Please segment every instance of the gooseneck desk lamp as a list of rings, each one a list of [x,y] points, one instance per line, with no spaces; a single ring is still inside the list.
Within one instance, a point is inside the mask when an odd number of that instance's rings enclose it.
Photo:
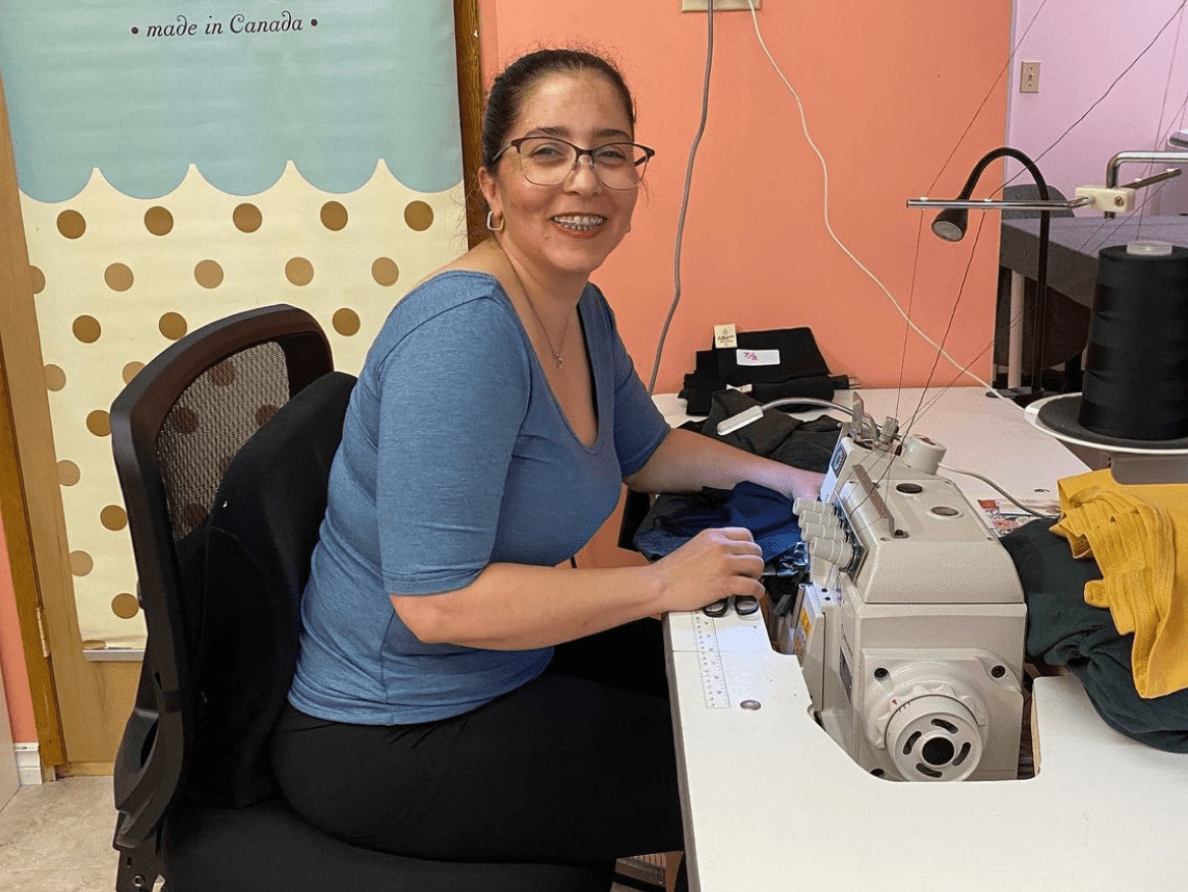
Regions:
[[[1050,211],[1086,208],[1102,212],[1106,218],[1133,210],[1135,190],[1181,175],[1181,169],[1173,169],[1120,186],[1116,185],[1120,166],[1125,163],[1151,163],[1188,164],[1188,152],[1120,152],[1109,161],[1106,186],[1079,186],[1072,200],[1051,200],[1046,182],[1036,165],[1024,152],[1005,146],[990,151],[976,163],[958,197],[954,199],[932,199],[925,197],[906,200],[908,208],[935,208],[941,211],[933,221],[932,230],[938,237],[955,242],[963,238],[967,229],[969,210],[991,210],[1036,211],[1040,213],[1039,246],[1037,261],[1037,293],[1033,313],[1033,349],[1030,391],[1016,393],[1014,401],[1023,407],[1035,402],[1045,394],[1042,387],[1044,325],[1046,306]],[[972,199],[972,193],[981,175],[990,163],[1002,157],[1011,157],[1023,164],[1034,180],[1040,197],[1033,200]],[[724,435],[757,420],[765,410],[788,404],[814,404],[819,402],[805,398],[789,398],[750,408],[721,422],[717,433]],[[865,417],[859,401],[853,414],[860,428],[873,431],[873,425]],[[837,405],[822,401],[823,406]],[[850,408],[837,406],[845,411]]]
[[[1080,207],[1092,203],[1092,199],[1081,197],[1071,200],[1051,200],[1046,182],[1035,163],[1025,153],[1010,147],[1000,147],[989,152],[978,161],[957,198],[950,201],[924,198],[907,200],[907,206],[915,208],[941,208],[932,225],[932,230],[938,237],[951,242],[960,241],[966,233],[969,209],[1003,209],[1040,212],[1039,244],[1037,263],[1037,286],[1032,318],[1032,361],[1030,390],[1018,393],[1014,399],[1019,405],[1025,405],[1043,396],[1042,382],[1044,327],[1046,304],[1050,216],[1052,210]],[[973,200],[971,196],[980,177],[989,164],[1002,157],[1010,157],[1022,163],[1035,182],[1039,195],[1039,200]]]
[[[951,241],[959,241],[964,236],[968,223],[968,210],[992,210],[1039,211],[1040,217],[1036,298],[1032,313],[1033,347],[1030,390],[1018,393],[1013,399],[1020,405],[1028,405],[1044,395],[1042,385],[1044,333],[1044,321],[1046,309],[1050,211],[1087,207],[1100,211],[1108,218],[1133,210],[1135,190],[1180,175],[1180,169],[1173,169],[1121,186],[1116,185],[1118,168],[1125,162],[1149,162],[1188,163],[1188,153],[1134,152],[1119,153],[1109,162],[1106,186],[1083,186],[1076,189],[1075,198],[1068,200],[1051,200],[1045,180],[1036,165],[1025,153],[1010,147],[1000,147],[989,152],[977,162],[958,197],[950,200],[923,198],[906,200],[909,208],[941,208],[931,227],[938,237]],[[1039,195],[1039,200],[1018,200],[972,199],[973,190],[986,167],[1000,157],[1010,157],[1022,163],[1035,182]]]

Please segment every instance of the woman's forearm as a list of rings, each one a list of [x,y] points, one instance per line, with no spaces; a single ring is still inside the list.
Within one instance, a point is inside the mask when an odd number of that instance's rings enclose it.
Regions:
[[[526,649],[547,646],[575,639],[659,612],[657,582],[647,566],[582,570],[499,563],[488,565],[472,583],[461,590],[432,595],[410,596],[392,595],[393,604],[401,619],[419,639],[428,643],[442,642],[494,649]]]
[[[489,564],[470,585],[454,591],[429,595],[390,595],[394,609],[413,634],[426,643],[449,643],[492,649],[526,649],[555,645],[648,616],[676,610],[693,610],[730,595],[762,595],[762,587],[757,579],[763,568],[762,553],[747,530],[728,528],[705,531],[657,563],[646,566],[584,569],[558,568],[505,563]]]
[[[731,594],[763,594],[757,579],[763,567],[761,552],[746,529],[707,530],[654,565],[635,567],[572,569],[500,563],[488,565],[470,585],[452,592],[412,596],[393,594],[390,599],[401,619],[420,640],[494,649],[524,649],[547,646],[582,637],[647,616],[675,610],[693,610]],[[665,438],[646,464],[626,481],[631,487],[649,492],[693,492],[706,486],[727,489],[746,479],[793,497],[818,497],[822,476],[764,458],[693,432],[673,430]]]
[[[693,492],[707,486],[726,490],[745,480],[766,486],[790,497],[819,497],[822,475],[796,468],[765,458],[691,431],[673,430],[665,438],[646,464],[626,481],[633,488],[648,492]]]

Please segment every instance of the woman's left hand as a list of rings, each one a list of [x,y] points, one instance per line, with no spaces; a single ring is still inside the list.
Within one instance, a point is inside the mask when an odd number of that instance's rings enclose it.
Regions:
[[[820,498],[821,487],[824,479],[824,474],[805,470],[788,466],[786,470],[786,484],[779,488],[792,499],[801,498],[816,500]]]

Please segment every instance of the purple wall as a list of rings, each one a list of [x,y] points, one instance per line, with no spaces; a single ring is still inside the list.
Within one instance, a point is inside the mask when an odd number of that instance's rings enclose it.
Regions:
[[[1188,21],[1188,11],[1179,0],[1015,0],[1013,45],[1018,46],[1010,66],[1008,138],[1011,145],[1035,159],[1046,180],[1070,198],[1077,185],[1104,184],[1107,161],[1118,151],[1164,148],[1168,134],[1188,127]],[[1188,170],[1157,195],[1158,186],[1138,192],[1138,202],[1151,198],[1144,213],[1188,212]],[[1040,93],[1019,94],[1020,64],[1027,59],[1041,61]],[[1144,167],[1128,164],[1119,171],[1123,184],[1143,175]],[[1087,112],[1086,118],[1062,139],[1064,132]],[[1122,76],[1111,92],[1094,107],[1118,76]],[[1025,172],[1015,182],[1031,182]],[[1141,60],[1134,61],[1154,41]],[[1012,163],[1011,174],[1022,168]]]

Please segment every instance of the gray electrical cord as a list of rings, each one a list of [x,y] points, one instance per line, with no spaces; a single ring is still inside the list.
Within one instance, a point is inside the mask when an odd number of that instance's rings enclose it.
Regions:
[[[713,57],[714,37],[713,31],[714,11],[713,0],[708,0],[707,19],[707,45],[700,122],[689,152],[683,192],[680,207],[674,253],[674,295],[660,333],[648,387],[648,394],[654,393],[661,358],[670,325],[680,301],[682,287],[680,273],[684,224],[686,217],[694,165],[699,144],[705,129],[708,116],[709,91]]]

